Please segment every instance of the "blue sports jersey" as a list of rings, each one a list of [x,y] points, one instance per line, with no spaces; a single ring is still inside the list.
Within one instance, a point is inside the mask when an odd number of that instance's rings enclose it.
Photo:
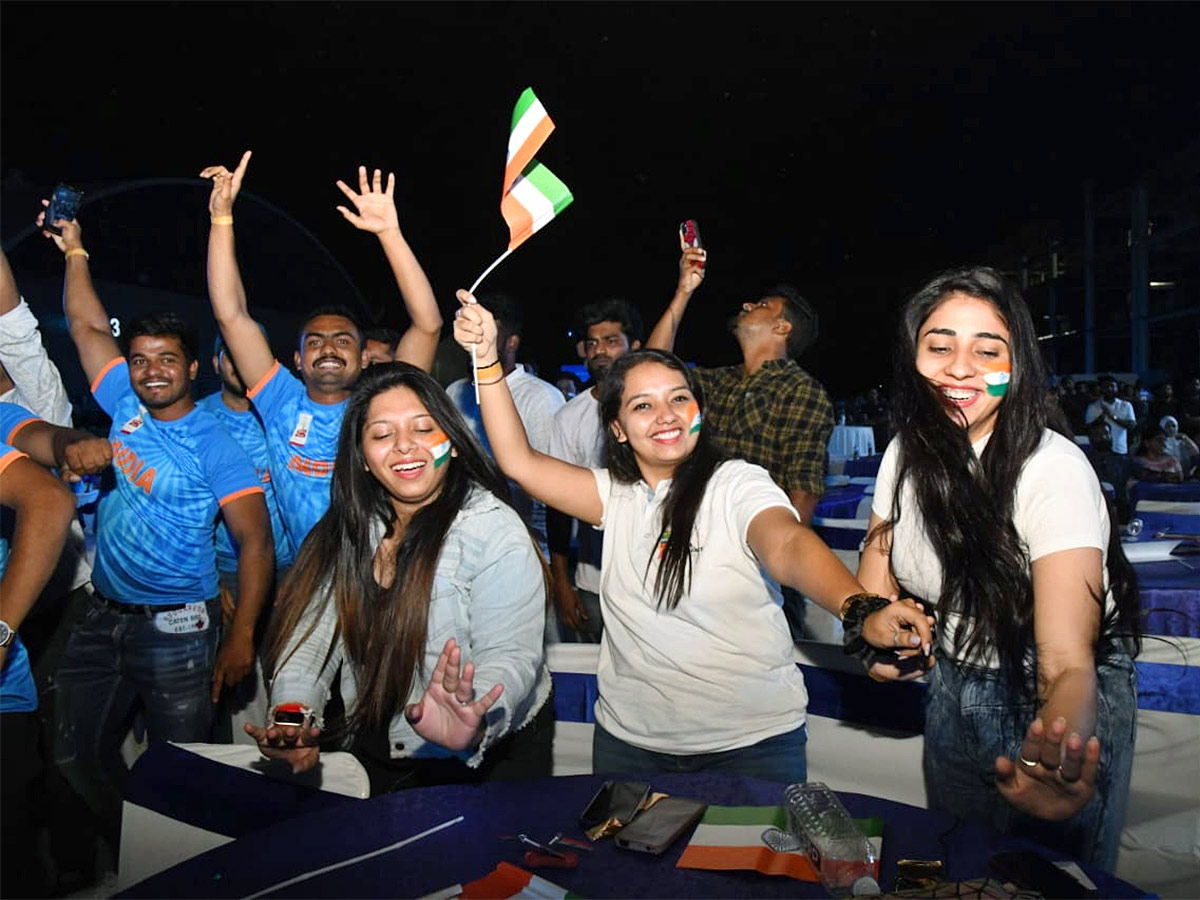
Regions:
[[[125,602],[166,605],[214,598],[218,592],[213,532],[219,508],[234,499],[263,491],[247,454],[212,415],[198,407],[175,421],[158,421],[148,414],[130,385],[128,365],[122,357],[107,364],[91,387],[100,407],[113,419],[109,437],[113,448],[113,484],[106,486],[99,503],[96,525],[96,554],[92,581],[104,596]]]
[[[33,711],[37,709],[37,694],[27,652],[18,635],[8,647],[3,668],[0,672],[0,713]],[[30,421],[38,421],[36,417],[23,408],[14,404],[0,403],[0,461],[0,474],[16,459],[22,458],[26,455],[9,445],[8,439]],[[5,572],[9,553],[8,538],[0,534],[0,579]]]
[[[223,402],[221,390],[197,400],[197,406],[215,416],[234,439],[246,452],[254,466],[256,474],[264,490],[274,538],[276,568],[281,569],[290,565],[295,554],[283,523],[273,487],[265,432],[261,420],[253,408],[244,412],[231,409]],[[237,568],[238,552],[222,517],[217,524],[215,540],[218,571],[226,573],[235,572]]]
[[[276,361],[269,372],[248,393],[259,413],[265,428],[271,463],[272,480],[286,529],[296,550],[330,505],[330,488],[339,435],[346,403],[320,404],[310,399],[302,382],[286,370]]]

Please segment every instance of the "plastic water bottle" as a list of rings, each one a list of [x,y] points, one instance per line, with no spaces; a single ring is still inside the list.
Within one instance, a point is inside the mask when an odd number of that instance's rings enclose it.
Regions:
[[[835,897],[879,895],[881,891],[874,877],[876,860],[875,850],[833,791],[820,782],[790,784],[785,791],[785,802],[790,830],[805,843],[805,848],[826,890]]]

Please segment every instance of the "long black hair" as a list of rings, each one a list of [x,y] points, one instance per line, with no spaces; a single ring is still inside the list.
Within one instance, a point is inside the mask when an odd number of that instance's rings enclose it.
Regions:
[[[927,534],[943,570],[942,595],[936,599],[941,612],[957,612],[964,618],[953,647],[956,657],[970,659],[994,648],[1009,686],[1016,693],[1027,694],[1031,688],[1034,602],[1028,553],[1013,524],[1017,482],[1025,465],[1043,439],[1045,429],[1062,430],[1046,399],[1046,373],[1029,309],[1013,283],[991,268],[975,267],[942,272],[914,294],[903,308],[894,364],[893,420],[901,450],[890,517],[878,530],[885,533],[902,518],[901,488],[911,483]],[[1012,376],[987,446],[978,458],[972,449],[964,414],[934,389],[916,367],[920,327],[940,304],[955,293],[990,302],[1008,328]],[[1136,576],[1121,548],[1119,528],[1109,502],[1110,538],[1107,554],[1109,587],[1115,602],[1112,612],[1105,615],[1103,591],[1096,598],[1103,615],[1095,650],[1099,661],[1110,648],[1113,635],[1122,635],[1131,654],[1140,649]]]
[[[347,729],[385,726],[406,702],[414,675],[423,670],[429,604],[438,556],[451,526],[475,484],[509,503],[509,485],[493,460],[486,453],[442,388],[424,371],[403,362],[375,364],[366,369],[349,396],[341,428],[328,510],[303,542],[279,592],[269,641],[268,668],[274,673],[286,660],[283,655],[312,604],[321,604],[313,621],[326,612],[323,606],[332,600],[348,656],[343,664],[353,666],[359,690],[356,707],[347,714]],[[388,535],[398,524],[389,493],[368,470],[362,450],[362,435],[371,399],[399,386],[411,389],[447,436],[458,456],[450,460],[445,480],[435,499],[412,515],[396,552],[395,578],[388,588],[375,580],[376,533],[381,525]],[[311,636],[314,626],[310,626],[296,647]]]
[[[654,591],[659,607],[674,608],[691,586],[691,538],[697,513],[709,480],[717,467],[730,457],[713,441],[709,429],[702,424],[696,445],[692,452],[674,471],[668,495],[662,507],[661,563],[655,579]],[[679,358],[668,352],[647,349],[627,353],[613,363],[600,386],[599,402],[605,437],[605,462],[613,478],[622,483],[633,484],[643,478],[630,443],[618,441],[612,427],[621,408],[626,377],[633,368],[641,364],[658,363],[682,374],[703,415],[705,403],[701,388],[689,369]],[[657,544],[647,562],[647,572],[658,552]]]

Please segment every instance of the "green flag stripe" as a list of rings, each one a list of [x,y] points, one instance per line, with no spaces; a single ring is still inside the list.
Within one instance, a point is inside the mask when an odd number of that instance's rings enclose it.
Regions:
[[[771,826],[782,828],[786,827],[786,815],[783,807],[769,807],[763,806],[739,807],[709,806],[702,820],[705,825],[759,825],[764,828]]]
[[[553,207],[556,215],[573,201],[573,196],[565,184],[547,168],[535,160],[522,173],[524,178],[544,196]]]
[[[514,109],[510,131],[514,130],[523,115],[537,99],[532,88],[526,88],[520,96]]]

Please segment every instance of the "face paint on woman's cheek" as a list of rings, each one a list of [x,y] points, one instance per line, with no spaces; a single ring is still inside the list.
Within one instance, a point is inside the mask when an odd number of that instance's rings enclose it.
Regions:
[[[700,431],[702,420],[702,416],[697,402],[693,400],[688,403],[685,410],[685,417],[688,422],[688,434],[695,434]]]
[[[438,468],[449,460],[451,456],[451,442],[443,431],[437,431],[430,434],[420,436],[420,443],[433,455],[434,467]]]
[[[1011,367],[1008,362],[997,364],[991,371],[985,372],[984,377],[988,396],[1002,397],[1006,394],[1009,386],[1011,374]]]

